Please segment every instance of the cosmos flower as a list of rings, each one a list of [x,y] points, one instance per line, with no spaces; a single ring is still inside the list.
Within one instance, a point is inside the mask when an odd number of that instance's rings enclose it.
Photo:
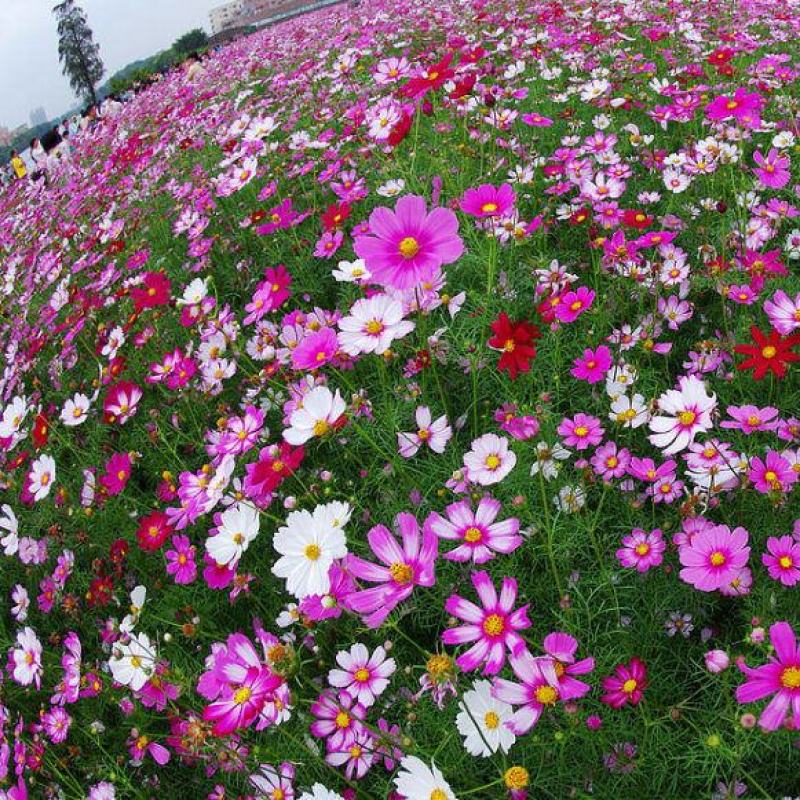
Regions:
[[[394,211],[384,207],[376,208],[369,217],[370,235],[356,237],[354,249],[358,257],[364,259],[373,281],[381,285],[401,289],[414,288],[433,278],[437,269],[458,259],[463,253],[463,243],[458,234],[458,221],[452,211],[444,208],[435,208],[427,213],[425,198],[415,195],[406,195],[398,199]]]

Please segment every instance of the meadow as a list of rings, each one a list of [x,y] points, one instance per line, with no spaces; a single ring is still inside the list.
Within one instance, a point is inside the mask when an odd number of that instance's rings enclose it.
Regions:
[[[380,0],[333,7],[268,28],[210,53],[194,81],[178,68],[86,133],[48,179],[0,188],[0,642],[7,653],[0,686],[1,798],[344,800],[783,798],[800,794],[800,441],[800,6],[796,0],[625,2],[474,0]]]

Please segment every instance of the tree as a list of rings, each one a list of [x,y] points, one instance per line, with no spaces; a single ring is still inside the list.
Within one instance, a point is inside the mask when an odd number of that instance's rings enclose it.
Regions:
[[[104,67],[99,55],[99,45],[95,43],[84,10],[76,5],[76,0],[62,0],[53,9],[57,22],[59,41],[59,58],[63,65],[63,74],[68,77],[72,88],[81,97],[94,103],[98,102],[95,87],[104,74]]]
[[[196,28],[183,35],[175,41],[172,47],[180,55],[185,56],[190,54],[207,46],[208,42],[208,37],[205,31],[200,28]]]

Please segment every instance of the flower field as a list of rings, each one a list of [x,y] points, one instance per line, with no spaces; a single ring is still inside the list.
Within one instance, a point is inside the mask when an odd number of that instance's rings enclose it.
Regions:
[[[173,71],[91,130],[46,182],[17,182],[0,191],[0,522],[3,666],[0,690],[0,795],[4,798],[256,798],[262,800],[453,800],[457,798],[780,798],[800,795],[800,55],[798,1],[556,2],[381,0],[333,7],[266,29],[209,54],[199,80]]]

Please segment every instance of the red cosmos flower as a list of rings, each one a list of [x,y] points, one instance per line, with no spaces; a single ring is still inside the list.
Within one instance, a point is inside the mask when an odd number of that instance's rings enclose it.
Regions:
[[[403,110],[401,118],[394,126],[391,131],[387,140],[389,146],[394,147],[401,143],[411,129],[412,118],[413,117]]]
[[[334,230],[341,227],[351,214],[351,207],[347,202],[339,204],[331,204],[321,216],[322,223],[326,230]]]
[[[424,96],[428,91],[438,89],[448,80],[454,76],[454,70],[449,67],[453,54],[448,52],[438,63],[426,69],[422,75],[410,79],[404,86],[399,89],[399,95],[415,99]]]
[[[771,329],[768,336],[763,333],[755,326],[751,326],[750,332],[756,344],[750,345],[735,345],[735,352],[748,356],[743,362],[737,365],[737,369],[742,370],[754,369],[753,379],[758,380],[763,379],[767,372],[772,372],[776,377],[781,378],[786,374],[786,367],[788,363],[800,361],[800,354],[795,353],[792,349],[800,344],[800,334],[795,334],[783,337]]]
[[[33,443],[38,450],[47,444],[49,437],[50,423],[48,419],[41,411],[35,418],[32,433]]]
[[[718,48],[706,58],[708,64],[719,66],[726,64],[734,57],[735,51],[731,48]]]
[[[167,304],[170,298],[171,286],[169,278],[163,273],[147,272],[144,277],[143,285],[132,288],[130,293],[137,312],[145,309]]]
[[[304,457],[304,447],[293,447],[284,441],[279,444],[264,448],[260,451],[259,460],[254,463],[246,465],[247,474],[244,481],[244,489],[249,497],[255,499],[264,497],[274,491],[284,479],[292,475],[300,465]]]
[[[512,322],[506,313],[502,312],[499,316],[491,325],[494,336],[489,339],[489,346],[503,352],[498,364],[498,368],[509,373],[511,379],[515,380],[519,372],[527,372],[530,368],[530,364],[536,355],[536,347],[531,343],[541,335],[538,327],[525,321]]]
[[[120,494],[124,489],[130,477],[132,464],[130,456],[126,453],[116,453],[107,461],[105,473],[100,477],[99,482],[111,497]]]
[[[160,549],[164,543],[173,531],[166,515],[163,512],[155,511],[150,514],[140,519],[136,534],[139,546],[142,550],[150,552]]]
[[[107,575],[94,578],[91,582],[85,596],[87,603],[90,608],[107,605],[111,602],[114,586],[113,579]]]
[[[639,229],[644,229],[653,223],[653,217],[648,215],[644,212],[639,210],[631,209],[624,212],[622,221],[624,225]]]

